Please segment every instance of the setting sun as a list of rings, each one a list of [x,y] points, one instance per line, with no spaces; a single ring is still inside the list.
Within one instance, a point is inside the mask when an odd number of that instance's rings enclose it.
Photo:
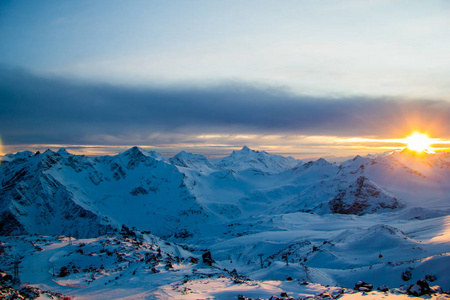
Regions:
[[[407,146],[410,150],[415,150],[413,151],[421,152],[426,150],[431,151],[431,144],[432,144],[434,140],[430,138],[425,134],[414,132],[414,133],[405,139]]]

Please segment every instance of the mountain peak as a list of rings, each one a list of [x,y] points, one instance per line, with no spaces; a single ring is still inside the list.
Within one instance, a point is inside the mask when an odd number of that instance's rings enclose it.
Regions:
[[[360,155],[356,155],[352,160],[352,161],[356,161],[362,158]]]
[[[316,165],[322,166],[326,165],[330,165],[332,164],[323,158],[320,158],[313,163]]]
[[[172,163],[177,166],[184,167],[193,168],[204,169],[204,167],[210,168],[214,168],[214,167],[208,160],[205,156],[199,154],[195,154],[184,151],[181,151],[169,160]]]
[[[236,150],[232,152],[232,156],[235,155],[242,156],[242,155],[246,156],[250,154],[254,154],[265,153],[263,150],[262,152],[250,149],[248,146],[242,146],[244,147],[240,150]]]
[[[426,157],[434,153],[429,152],[426,150],[420,152],[410,149],[406,147],[401,152],[400,150],[400,155],[406,155],[418,157]]]
[[[150,158],[159,161],[168,162],[168,159],[159,153],[154,151],[150,151],[148,152],[140,147],[136,146],[135,146],[119,154],[119,157],[128,157],[129,159],[136,160],[146,160],[146,158]]]
[[[183,151],[180,152],[175,155],[174,157],[184,157],[194,155],[191,153],[189,153],[183,150]]]
[[[53,155],[55,152],[50,149],[48,149],[42,154],[47,155]]]
[[[240,171],[248,169],[253,169],[271,173],[279,173],[291,169],[300,162],[291,157],[285,157],[278,155],[270,154],[264,151],[258,151],[250,149],[247,145],[240,150],[233,151],[230,156],[219,159],[213,160],[213,164],[220,168],[228,168],[234,171]]]
[[[137,146],[134,146],[123,153],[126,155],[130,155],[135,156],[141,154],[145,156],[149,156],[147,152],[141,148]]]
[[[173,157],[184,158],[193,159],[202,160],[206,160],[206,157],[200,154],[194,154],[189,152],[183,151],[180,152]]]
[[[15,159],[23,159],[28,158],[34,155],[34,153],[30,151],[21,151],[23,152],[18,152],[15,154],[7,154],[0,157],[0,161],[7,162],[7,161],[11,161]]]
[[[70,153],[64,148],[60,148],[56,153],[60,155],[70,155]]]

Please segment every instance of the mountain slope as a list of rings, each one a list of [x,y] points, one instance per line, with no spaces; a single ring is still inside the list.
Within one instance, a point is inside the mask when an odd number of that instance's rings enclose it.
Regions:
[[[137,148],[133,148],[128,151],[113,157],[90,158],[72,155],[60,151],[56,153],[50,151],[34,156],[28,160],[13,160],[2,167],[2,186],[0,193],[2,200],[0,208],[3,217],[10,222],[4,222],[3,234],[12,233],[25,233],[70,234],[81,237],[92,236],[117,228],[123,224],[140,227],[145,230],[151,230],[160,235],[176,234],[178,230],[185,232],[188,228],[184,224],[189,220],[192,230],[205,217],[200,206],[195,202],[184,185],[183,176],[174,166],[143,153]]]
[[[225,298],[237,298],[236,291],[251,291],[254,298],[269,296],[261,291],[268,286],[304,288],[297,283],[305,281],[352,288],[357,280],[394,287],[412,283],[425,277],[446,289],[450,288],[448,278],[450,235],[450,156],[446,153],[419,155],[405,151],[378,156],[356,157],[340,164],[330,163],[323,159],[309,162],[294,161],[245,148],[224,159],[211,161],[200,155],[181,152],[169,160],[157,153],[135,147],[115,156],[89,157],[70,154],[63,149],[34,154],[28,152],[11,155],[0,166],[0,234],[46,234],[54,237],[31,236],[3,237],[0,251],[11,266],[14,251],[27,251],[24,266],[40,266],[43,279],[35,277],[33,269],[24,269],[24,278],[42,288],[50,284],[58,291],[75,293],[86,299],[94,297],[117,298],[121,296],[187,298],[202,295],[214,296],[208,289],[219,289]],[[84,271],[52,280],[49,270],[55,263],[58,267],[69,266]],[[157,247],[161,248],[163,259],[157,259],[151,269],[146,257],[158,256]],[[72,239],[55,237],[60,234],[89,239],[71,245]],[[214,262],[194,262],[207,251]],[[90,286],[81,288],[71,287],[72,283]],[[119,295],[113,292],[117,285],[121,289]],[[98,293],[91,297],[90,292]]]
[[[200,155],[181,152],[169,160],[159,154],[134,147],[116,156],[90,157],[73,155],[62,149],[55,153],[49,150],[35,155],[25,152],[7,156],[10,162],[3,162],[0,168],[1,190],[0,214],[5,221],[1,231],[5,233],[47,232],[51,228],[61,228],[61,233],[74,234],[75,219],[86,220],[86,226],[78,226],[81,235],[117,228],[124,224],[166,236],[191,235],[207,224],[218,224],[257,215],[272,215],[298,212],[331,213],[360,215],[377,212],[398,210],[404,207],[412,212],[417,208],[436,210],[448,209],[450,186],[447,179],[450,174],[450,159],[448,153],[418,156],[404,151],[372,158],[358,156],[339,165],[330,163],[322,159],[305,163],[293,159],[251,150],[246,147],[222,159],[210,161]]]

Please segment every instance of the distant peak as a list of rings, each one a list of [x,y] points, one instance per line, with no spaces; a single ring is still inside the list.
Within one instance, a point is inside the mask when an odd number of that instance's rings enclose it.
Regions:
[[[332,164],[323,158],[321,158],[315,161],[311,161],[303,165],[307,168],[311,167],[312,166],[323,166],[330,165]]]
[[[61,148],[56,152],[61,155],[66,155],[70,154],[65,148]]]
[[[17,156],[30,157],[33,155],[34,155],[34,153],[30,151],[26,150],[25,151],[19,152],[16,153]]]
[[[251,149],[247,146],[243,146],[243,148],[241,150],[233,151],[234,154],[246,154],[255,153],[259,153],[259,151],[256,151]]]
[[[123,153],[128,154],[134,155],[141,154],[142,154],[146,156],[148,156],[146,151],[141,148],[137,146],[134,146],[128,150]]]
[[[48,149],[42,154],[47,155],[51,155],[55,153],[56,152],[51,151],[53,150]]]
[[[329,162],[323,158],[319,158],[316,162],[318,164],[329,164]]]
[[[191,153],[189,152],[181,151],[181,152],[174,156],[173,158],[176,159],[189,160],[204,161],[208,161],[208,160],[204,155]]]
[[[353,161],[354,161],[358,160],[362,158],[360,155],[356,155],[353,159]]]
[[[400,151],[401,156],[402,155],[407,155],[417,157],[425,157],[430,155],[434,153],[429,152],[426,150],[419,152],[411,149],[407,147]]]

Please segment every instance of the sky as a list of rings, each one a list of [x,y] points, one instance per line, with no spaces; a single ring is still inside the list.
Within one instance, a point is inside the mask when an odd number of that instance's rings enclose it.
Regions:
[[[0,154],[29,150],[65,147],[72,153],[95,154],[115,154],[135,145],[171,156],[182,150],[213,157],[224,156],[246,144],[253,149],[297,157],[344,156],[381,152],[404,146],[399,140],[416,131],[423,132],[447,145],[450,135],[450,3],[446,0],[282,1],[115,1],[19,1],[0,1]]]

